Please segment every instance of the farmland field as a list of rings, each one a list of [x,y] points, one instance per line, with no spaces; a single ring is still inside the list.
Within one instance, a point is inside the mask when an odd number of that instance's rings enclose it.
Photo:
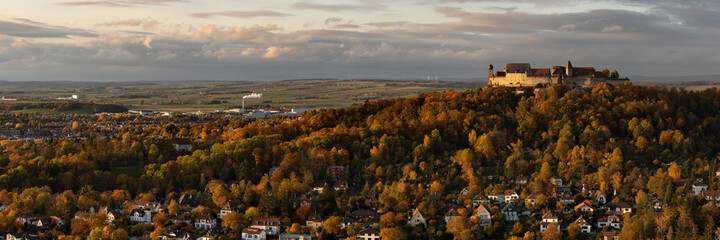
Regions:
[[[329,108],[349,106],[372,100],[415,96],[422,93],[451,89],[462,91],[483,86],[485,81],[467,81],[463,82],[449,81],[395,80],[352,80],[320,79],[318,80],[293,80],[262,82],[234,81],[164,82],[160,83],[138,82],[125,83],[77,82],[2,82],[4,87],[0,90],[0,96],[18,99],[18,101],[3,101],[7,103],[16,102],[31,102],[58,101],[57,98],[68,97],[77,93],[82,101],[111,102],[125,105],[128,109],[145,110],[159,110],[180,112],[221,110],[242,107],[242,97],[251,93],[263,93],[262,98],[246,99],[246,108],[271,108],[275,109],[304,108]],[[85,111],[77,110],[69,113],[86,113]],[[36,109],[27,109],[23,111],[43,111]]]

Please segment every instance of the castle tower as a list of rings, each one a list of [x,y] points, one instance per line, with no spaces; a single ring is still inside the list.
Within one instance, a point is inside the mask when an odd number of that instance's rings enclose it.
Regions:
[[[491,63],[488,67],[488,85],[491,85],[492,83],[493,78],[494,78],[493,66]]]
[[[567,62],[566,71],[566,76],[571,77],[572,77],[573,70],[572,69],[572,65],[570,61]]]

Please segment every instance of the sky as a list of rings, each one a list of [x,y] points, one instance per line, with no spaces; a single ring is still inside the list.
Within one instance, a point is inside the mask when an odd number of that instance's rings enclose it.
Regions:
[[[0,12],[0,80],[23,81],[69,80],[74,81],[221,80],[273,80],[315,78],[352,78],[431,79],[468,78],[487,78],[487,65],[492,64],[498,69],[508,62],[528,62],[537,68],[564,65],[569,60],[576,66],[617,69],[622,76],[676,76],[720,74],[720,1],[713,0],[417,0],[67,0],[25,0],[3,2]]]

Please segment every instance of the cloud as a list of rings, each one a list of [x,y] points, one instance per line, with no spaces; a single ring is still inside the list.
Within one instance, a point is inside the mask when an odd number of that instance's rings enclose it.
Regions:
[[[40,38],[69,38],[70,36],[89,37],[94,37],[98,35],[87,30],[79,29],[73,29],[64,27],[47,25],[47,24],[37,22],[26,19],[16,18],[12,18],[10,19],[0,20],[0,35],[4,35],[17,37]]]
[[[366,25],[378,27],[397,27],[406,25],[410,23],[411,22],[405,21],[393,21],[389,22],[371,22],[366,24]]]
[[[351,11],[371,11],[382,10],[387,8],[387,6],[382,4],[370,2],[366,2],[363,4],[323,4],[308,2],[300,2],[292,5],[293,8],[298,9],[308,9],[324,11],[330,12]]]
[[[62,2],[58,4],[68,6],[95,6],[118,7],[128,7],[136,5],[165,5],[171,3],[183,2],[186,0],[94,0],[90,1],[78,1]]]
[[[246,19],[250,18],[263,17],[280,17],[293,16],[290,14],[275,11],[263,10],[259,10],[255,11],[230,11],[216,12],[194,13],[190,15],[198,18],[209,18],[217,16],[221,16],[237,18]]]
[[[134,18],[130,19],[120,20],[96,24],[99,26],[115,27],[122,26],[130,26],[137,27],[139,26],[148,29],[150,29],[158,25],[159,23],[158,21],[151,19],[147,19]]]

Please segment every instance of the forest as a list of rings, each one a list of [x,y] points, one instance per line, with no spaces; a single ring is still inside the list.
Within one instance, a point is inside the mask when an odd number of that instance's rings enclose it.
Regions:
[[[608,211],[580,212],[561,202],[555,178],[562,179],[577,204],[589,199],[582,189],[590,185],[606,196],[608,202],[632,204],[632,213],[619,214],[623,225],[615,229],[622,239],[717,239],[720,235],[720,212],[717,203],[693,192],[701,182],[707,193],[720,189],[718,157],[720,150],[720,90],[716,88],[699,91],[628,84],[622,85],[599,84],[589,89],[571,89],[559,84],[519,92],[511,88],[487,87],[459,92],[451,90],[421,94],[416,97],[377,100],[350,107],[312,110],[296,118],[243,119],[238,117],[201,118],[191,122],[178,116],[140,120],[126,114],[76,115],[62,127],[89,136],[82,139],[29,140],[0,138],[0,231],[33,233],[50,239],[159,239],[169,230],[180,230],[198,238],[210,232],[182,222],[172,222],[179,216],[195,219],[205,215],[216,215],[227,205],[233,209],[218,222],[215,239],[239,239],[246,227],[259,217],[278,217],[289,233],[310,234],[319,239],[360,239],[357,233],[366,228],[375,228],[383,239],[595,239],[614,229],[608,226],[581,233],[575,220],[582,216],[593,224],[610,215]],[[488,227],[479,225],[472,197],[502,194],[511,189],[518,193],[520,201],[512,203],[522,213],[518,221],[507,221],[501,204],[485,203],[493,221]],[[0,124],[2,130],[27,130],[51,121],[52,116],[4,112],[0,119],[24,124]],[[152,215],[152,224],[132,223],[129,217],[137,202],[156,202],[167,207]],[[326,169],[342,165],[346,170],[347,189],[335,190],[332,183],[322,186],[322,194],[313,189],[319,181],[333,182]],[[24,214],[59,217],[64,224],[48,228],[31,227],[17,220]],[[78,215],[96,205],[124,212],[119,220],[107,221],[106,212]],[[112,131],[112,137],[93,137],[94,125],[124,125]],[[542,214],[556,212],[559,223],[541,233]],[[357,211],[370,209],[378,215],[376,219],[361,218],[347,225],[343,223]],[[192,151],[186,153],[175,150],[171,139],[192,139]],[[407,223],[417,209],[427,221],[421,226],[412,226]],[[114,171],[119,166],[134,166],[138,172],[136,177]],[[316,229],[305,226],[311,217],[323,218],[322,227]],[[459,217],[446,222],[448,208],[459,213]],[[187,195],[198,196],[194,203],[186,204],[180,200]],[[123,122],[149,122],[129,127]],[[298,204],[299,199],[309,199],[307,204]],[[525,201],[535,195],[533,205]],[[526,184],[519,183],[519,178],[528,179]]]

